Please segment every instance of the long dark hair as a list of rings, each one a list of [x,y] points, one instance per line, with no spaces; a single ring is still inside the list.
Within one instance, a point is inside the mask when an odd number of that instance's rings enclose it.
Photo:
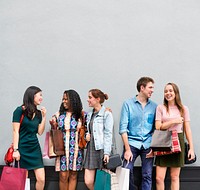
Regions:
[[[34,103],[34,95],[37,94],[37,93],[42,91],[39,87],[33,86],[31,86],[27,88],[24,94],[23,100],[23,104],[22,107],[23,105],[24,114],[30,119],[32,119],[34,114],[35,112],[35,114],[38,118],[41,117],[41,112],[39,111]]]
[[[183,118],[184,114],[184,107],[181,101],[180,93],[179,90],[178,86],[174,83],[167,83],[166,86],[169,85],[171,85],[174,91],[175,95],[175,103],[177,107],[180,112],[180,114]],[[164,98],[163,102],[166,107],[168,113],[169,110],[168,101]]]
[[[70,106],[72,110],[72,114],[73,114],[76,120],[79,120],[77,119],[82,118],[82,109],[83,109],[81,100],[79,94],[74,90],[68,90],[64,91],[64,95],[65,93],[68,98],[69,98],[70,104]],[[63,104],[64,103],[61,103],[59,111],[61,115],[62,114],[67,111],[64,107]]]

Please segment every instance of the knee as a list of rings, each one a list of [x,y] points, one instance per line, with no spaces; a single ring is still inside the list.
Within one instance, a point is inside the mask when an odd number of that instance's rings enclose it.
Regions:
[[[157,184],[161,184],[164,183],[164,178],[160,176],[156,176],[156,182]]]
[[[71,179],[69,180],[75,180],[76,182],[77,178],[77,172],[70,172],[69,178]]]
[[[60,182],[65,183],[69,182],[68,181],[68,175],[64,175],[63,173],[60,173],[59,178]]]
[[[147,171],[142,174],[142,175],[144,179],[150,179],[151,181],[152,177],[152,171]]]
[[[85,177],[84,180],[87,187],[93,186],[94,184],[94,180],[93,179],[89,177]]]
[[[178,182],[179,180],[179,175],[171,175],[171,181],[174,182]]]
[[[38,176],[37,181],[39,184],[44,185],[45,183],[45,178],[43,177],[39,177]]]

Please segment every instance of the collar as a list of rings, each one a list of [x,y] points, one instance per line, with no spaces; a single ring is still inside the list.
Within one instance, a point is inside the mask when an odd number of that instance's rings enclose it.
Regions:
[[[137,100],[137,96],[139,95],[137,95],[133,97],[133,101],[136,103],[142,104]],[[150,102],[150,99],[148,97],[146,105],[147,104],[151,103]]]

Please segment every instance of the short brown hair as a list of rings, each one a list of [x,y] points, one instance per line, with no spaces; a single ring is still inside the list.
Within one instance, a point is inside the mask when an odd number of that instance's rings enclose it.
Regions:
[[[152,78],[148,77],[142,77],[138,80],[137,85],[137,89],[139,93],[140,91],[141,86],[146,87],[146,85],[150,82],[154,83],[154,80]]]

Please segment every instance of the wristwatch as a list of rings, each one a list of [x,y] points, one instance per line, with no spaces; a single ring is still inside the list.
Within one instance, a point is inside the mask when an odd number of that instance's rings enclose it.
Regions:
[[[14,152],[17,152],[19,150],[16,148],[14,148]]]

